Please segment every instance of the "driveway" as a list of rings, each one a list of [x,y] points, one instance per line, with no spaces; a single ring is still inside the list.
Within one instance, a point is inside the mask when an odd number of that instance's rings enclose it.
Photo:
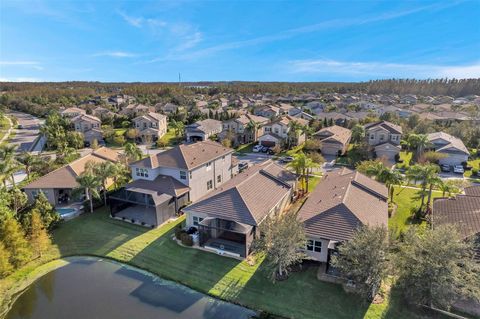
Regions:
[[[41,122],[38,118],[28,114],[14,111],[10,111],[8,114],[16,118],[19,124],[23,127],[22,129],[14,128],[11,132],[15,134],[11,139],[10,137],[9,144],[18,145],[17,152],[30,151],[32,148],[36,139],[39,134],[39,130]]]
[[[237,159],[238,159],[239,163],[244,162],[248,163],[249,167],[255,164],[257,164],[265,161],[271,158],[273,156],[262,153],[244,153],[240,155],[236,155]]]

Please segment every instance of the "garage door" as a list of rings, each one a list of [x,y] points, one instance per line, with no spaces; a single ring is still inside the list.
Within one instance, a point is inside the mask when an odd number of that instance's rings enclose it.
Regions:
[[[273,147],[275,146],[275,142],[273,141],[260,141],[261,145],[268,147]]]

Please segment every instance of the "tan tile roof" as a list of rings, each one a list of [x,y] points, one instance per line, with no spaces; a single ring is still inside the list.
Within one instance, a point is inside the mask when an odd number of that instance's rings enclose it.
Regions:
[[[438,198],[434,199],[432,210],[433,214],[433,218],[432,219],[434,227],[439,225],[448,224],[452,224],[457,226],[463,238],[467,238],[480,233],[480,197],[474,196],[457,195],[455,198]]]
[[[86,114],[86,111],[77,107],[71,107],[66,109],[61,112],[62,114],[75,113],[79,113]]]
[[[296,180],[296,176],[270,160],[260,164],[254,165],[225,183],[214,191],[193,204],[184,209],[185,212],[191,212],[204,213],[211,217],[221,218],[249,225],[259,225],[275,205],[291,191]]]
[[[307,235],[331,240],[340,241],[348,240],[352,235],[356,228],[362,225],[383,225],[387,228],[388,220],[387,188],[383,185],[357,172],[345,168],[327,173],[303,205],[299,212],[299,217],[304,223]]]
[[[349,143],[351,136],[351,130],[348,129],[340,126],[334,125],[333,126],[327,127],[324,128],[315,133],[314,136],[317,135],[325,135],[325,133],[330,133],[331,135],[323,140],[323,141],[328,140],[332,140],[340,142],[341,144],[345,144]]]
[[[471,187],[466,187],[464,190],[466,195],[469,196],[475,196],[480,197],[480,186],[469,186]]]
[[[269,119],[261,116],[257,116],[252,114],[246,114],[242,115],[238,118],[234,120],[245,125],[252,121],[259,124],[263,124],[269,121]]]
[[[429,141],[433,141],[437,139],[442,139],[448,142],[448,144],[436,150],[439,152],[451,150],[452,147],[468,155],[470,154],[468,150],[464,144],[462,140],[444,132],[438,132],[434,133],[431,133],[427,135],[427,137]]]
[[[233,153],[233,149],[226,148],[220,144],[209,140],[205,141],[202,141],[191,144],[183,144],[163,152],[148,157],[139,161],[132,163],[132,165],[137,167],[156,168],[161,166],[166,167],[185,169],[189,170],[202,165],[217,158],[228,154]]]
[[[114,161],[118,160],[118,154],[116,151],[106,148],[101,148],[87,155],[51,172],[24,186],[25,189],[31,189],[40,188],[44,189],[49,188],[59,188],[72,189],[78,186],[76,178],[84,172],[86,163],[89,162],[101,163],[107,161]]]
[[[77,116],[72,119],[72,122],[82,121],[93,122],[100,122],[101,124],[101,120],[98,118],[94,116],[86,114],[82,114]]]

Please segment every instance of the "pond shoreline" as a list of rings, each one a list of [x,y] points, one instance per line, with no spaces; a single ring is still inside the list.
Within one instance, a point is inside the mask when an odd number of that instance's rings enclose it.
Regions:
[[[18,298],[23,294],[28,287],[32,285],[43,276],[55,270],[68,265],[72,262],[85,259],[93,259],[97,261],[107,261],[138,272],[144,275],[173,283],[177,285],[182,286],[209,297],[220,301],[236,305],[253,311],[257,313],[257,315],[264,312],[260,310],[256,310],[235,302],[223,299],[212,295],[192,288],[187,285],[180,282],[159,276],[153,272],[133,264],[115,259],[107,256],[89,255],[73,255],[71,256],[65,256],[58,259],[51,260],[39,265],[30,272],[21,280],[13,286],[6,290],[6,293],[0,305],[0,318],[5,318]],[[279,317],[271,317],[274,318],[281,318]],[[252,319],[257,317],[255,315]]]

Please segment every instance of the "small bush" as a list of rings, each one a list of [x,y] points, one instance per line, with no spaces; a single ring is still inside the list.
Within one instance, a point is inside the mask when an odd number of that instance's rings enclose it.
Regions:
[[[177,227],[175,230],[175,237],[177,240],[181,240],[182,238],[182,234],[183,234],[187,233],[180,227]]]
[[[188,246],[193,246],[193,240],[191,236],[186,233],[182,233],[181,237],[181,241],[183,245]]]
[[[478,172],[479,174],[479,169],[475,168],[473,168],[472,171],[472,176],[478,176],[479,175]]]

